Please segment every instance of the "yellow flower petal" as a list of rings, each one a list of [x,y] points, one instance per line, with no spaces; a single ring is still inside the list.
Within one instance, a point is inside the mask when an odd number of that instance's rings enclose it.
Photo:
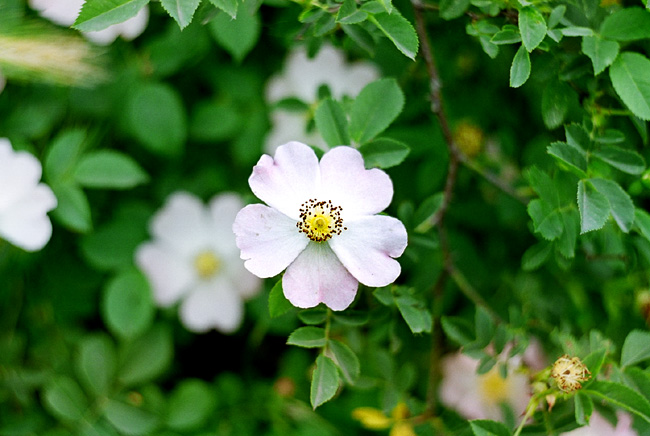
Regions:
[[[404,421],[395,423],[388,436],[416,436],[416,435],[412,426],[411,423]]]
[[[362,425],[366,428],[374,430],[382,430],[387,429],[392,425],[392,420],[386,416],[383,412],[377,409],[368,407],[361,407],[353,410],[352,413],[353,418],[361,422]]]

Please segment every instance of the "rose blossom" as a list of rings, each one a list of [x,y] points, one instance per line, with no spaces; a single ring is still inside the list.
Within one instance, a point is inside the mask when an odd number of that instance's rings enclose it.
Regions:
[[[149,279],[152,287],[154,299],[159,306],[168,307],[181,300],[180,319],[190,331],[202,332],[215,328],[225,333],[231,333],[237,329],[243,318],[244,300],[254,296],[259,290],[260,280],[248,272],[239,258],[231,228],[235,215],[243,205],[239,197],[233,194],[222,194],[214,197],[207,208],[198,198],[180,191],[170,196],[162,209],[156,213],[149,226],[155,241],[142,244],[135,253],[136,263]]]
[[[369,83],[378,79],[380,75],[376,66],[368,61],[347,62],[343,51],[325,43],[313,58],[309,58],[304,47],[296,47],[289,53],[282,72],[275,75],[268,81],[265,92],[267,102],[272,104],[287,98],[295,98],[310,106],[314,106],[318,101],[318,91],[320,86],[327,85],[333,98],[339,100],[345,96],[354,97]],[[271,113],[272,128],[266,138],[265,149],[268,153],[273,153],[277,145],[296,140],[324,149],[329,147],[315,131],[307,131],[307,125],[311,115],[308,110],[300,111],[275,108]]]
[[[359,282],[368,286],[384,286],[394,281],[400,274],[400,264],[394,259],[402,254],[407,244],[407,232],[399,219],[377,214],[389,206],[393,193],[392,182],[386,173],[378,169],[365,170],[362,155],[353,148],[345,146],[336,147],[325,153],[320,162],[311,147],[298,142],[291,142],[277,148],[275,156],[263,155],[253,170],[248,182],[254,194],[267,204],[248,205],[238,213],[233,228],[246,268],[259,277],[266,278],[274,276],[286,269],[282,282],[285,297],[294,305],[303,308],[313,307],[322,302],[333,310],[343,310],[351,304],[355,297]]]
[[[524,354],[507,358],[511,346],[506,347],[498,357],[500,362],[506,361],[508,368],[507,374],[504,379],[496,366],[484,374],[477,374],[479,361],[459,352],[444,357],[442,361],[442,370],[443,378],[440,388],[440,395],[442,403],[455,410],[467,419],[483,419],[502,420],[502,413],[500,405],[506,403],[517,417],[525,411],[531,397],[531,388],[528,375],[519,370],[523,365],[534,370],[544,368],[545,357],[539,340],[533,339]]]
[[[39,161],[29,153],[22,151],[14,151],[8,139],[0,137],[0,237],[21,248],[28,251],[41,250],[49,240],[52,234],[52,225],[46,213],[57,206],[57,200],[52,191],[45,183],[39,183],[42,172],[42,167]]]

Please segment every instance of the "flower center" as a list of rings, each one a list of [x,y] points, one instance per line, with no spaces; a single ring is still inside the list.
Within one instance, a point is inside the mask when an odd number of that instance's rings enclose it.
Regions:
[[[219,271],[221,264],[220,259],[211,251],[203,251],[196,256],[194,261],[194,265],[198,274],[201,278],[206,279],[212,277]]]
[[[501,377],[501,376],[497,369],[495,367],[486,374],[479,377],[479,390],[485,404],[496,404],[508,401],[510,388],[508,380]]]
[[[333,205],[331,201],[319,201],[315,199],[310,199],[302,204],[299,210],[300,214],[300,221],[296,222],[296,227],[310,239],[316,242],[322,242],[326,241],[336,234],[340,234],[344,230],[348,230],[343,225],[343,221],[340,215],[342,207]]]

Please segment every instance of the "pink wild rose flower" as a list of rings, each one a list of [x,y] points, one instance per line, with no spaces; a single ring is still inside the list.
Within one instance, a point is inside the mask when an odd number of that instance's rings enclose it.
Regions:
[[[388,285],[400,275],[400,264],[394,259],[402,254],[407,244],[407,231],[399,220],[385,215],[376,215],[390,205],[393,193],[392,182],[386,173],[378,169],[365,169],[362,156],[356,149],[346,146],[336,147],[325,153],[320,162],[311,147],[298,142],[290,142],[276,149],[274,157],[263,154],[248,181],[254,194],[267,204],[248,205],[238,213],[233,228],[245,267],[260,278],[273,277],[286,269],[282,282],[285,297],[294,305],[301,308],[310,308],[322,303],[334,310],[343,310],[351,304],[355,297],[359,282],[367,286],[378,287]]]

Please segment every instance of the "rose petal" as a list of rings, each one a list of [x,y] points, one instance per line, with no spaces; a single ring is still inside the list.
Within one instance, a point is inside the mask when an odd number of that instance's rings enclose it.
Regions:
[[[307,118],[306,113],[287,111],[277,108],[271,114],[271,120],[272,128],[266,136],[264,149],[267,154],[274,154],[278,147],[283,144],[293,141],[297,141],[317,147],[324,150],[328,149],[327,145],[320,135],[313,131],[308,132],[306,128]]]
[[[154,299],[159,306],[166,307],[173,305],[176,302],[187,292],[196,280],[196,276],[193,269],[190,261],[181,257],[177,253],[170,251],[168,247],[156,242],[152,243],[145,243],[139,246],[135,254],[135,260],[137,265],[146,275],[151,285]]]
[[[307,200],[316,196],[320,183],[320,174],[317,157],[312,149],[306,145],[298,142],[290,142],[279,147],[276,151],[274,159],[267,155],[263,155],[253,169],[253,172],[249,179],[249,184],[254,194],[268,205],[276,209],[297,221],[299,216],[300,205]]]
[[[238,213],[233,226],[233,230],[236,236],[236,243],[241,251],[241,259],[245,260],[245,267],[251,272],[261,278],[273,277],[288,267],[306,247],[309,239],[297,230],[295,221],[274,209],[259,203],[247,206]]]
[[[28,251],[40,250],[50,240],[52,233],[52,224],[46,212],[56,207],[57,200],[50,188],[44,184],[38,184],[25,193],[22,198],[17,199],[12,206],[0,214],[0,235],[11,243]]]
[[[373,215],[382,211],[390,204],[393,193],[392,182],[386,173],[378,169],[366,170],[362,156],[357,150],[350,147],[336,147],[327,152],[320,161],[321,179],[323,196],[322,200],[331,200],[334,204],[342,207],[342,219],[366,215]]]
[[[224,333],[232,333],[238,328],[243,317],[243,302],[241,298],[225,279],[217,279],[202,283],[189,293],[180,306],[180,318],[187,329],[196,332],[206,332],[213,327]]]
[[[199,198],[184,192],[178,192],[169,196],[164,206],[153,218],[150,225],[150,231],[157,239],[168,245],[173,250],[184,256],[194,256],[203,248],[212,244],[208,236],[212,230],[209,213]]]
[[[340,235],[336,235],[329,240],[330,246],[341,262],[356,279],[365,285],[375,287],[385,286],[392,282],[399,276],[401,269],[400,264],[392,258],[400,256],[406,247],[408,238],[404,225],[398,220],[392,217],[380,215],[357,218],[353,220],[344,221],[344,226],[348,227]]]
[[[29,193],[38,183],[41,177],[42,169],[40,162],[32,155],[26,152],[22,151],[17,152],[13,150],[8,140],[3,140],[0,144],[0,211],[3,211],[9,207],[13,207],[14,203]]]
[[[235,237],[233,233],[232,228],[236,215],[244,206],[243,202],[238,195],[231,193],[225,193],[213,197],[209,204],[209,212],[211,216],[210,228],[208,234],[212,240],[212,246],[214,250],[220,257],[229,258],[233,258],[240,262],[239,255],[239,250],[235,243]]]
[[[256,276],[246,269],[242,260],[238,256],[234,258],[223,258],[223,274],[230,282],[233,288],[235,288],[241,297],[245,299],[248,299],[258,294],[261,289],[261,282],[260,278]]]
[[[327,244],[323,243],[310,243],[289,267],[283,277],[283,290],[286,298],[295,306],[302,308],[314,307],[322,302],[333,310],[343,310],[351,304],[355,297],[359,283],[345,268],[339,261]]]

